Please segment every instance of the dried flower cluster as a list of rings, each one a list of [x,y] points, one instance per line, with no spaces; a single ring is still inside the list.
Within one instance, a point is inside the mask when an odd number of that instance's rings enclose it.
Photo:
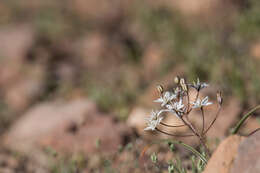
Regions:
[[[204,136],[212,126],[217,118],[221,109],[222,101],[221,93],[217,91],[217,100],[219,107],[215,117],[206,129],[205,126],[204,107],[208,106],[212,104],[209,100],[208,96],[207,96],[200,100],[200,92],[205,88],[209,86],[207,83],[201,83],[199,79],[195,82],[191,83],[187,83],[183,78],[176,77],[174,80],[177,86],[170,91],[164,91],[163,87],[160,84],[157,88],[159,94],[159,98],[153,101],[160,104],[161,110],[153,110],[149,118],[147,118],[147,127],[143,130],[155,130],[164,134],[172,136],[184,137],[191,136],[197,136],[205,148],[207,148],[204,143]],[[167,132],[160,130],[158,126],[176,127],[180,127],[187,126],[191,130],[192,134],[171,134]],[[192,109],[200,109],[202,117],[202,127],[200,128],[195,127],[189,120],[188,116]],[[178,117],[182,121],[183,125],[171,125],[163,123],[162,121],[164,117],[164,113],[170,113]],[[196,97],[194,102],[190,102],[190,90],[195,88],[196,92]],[[200,131],[197,129],[202,129]]]

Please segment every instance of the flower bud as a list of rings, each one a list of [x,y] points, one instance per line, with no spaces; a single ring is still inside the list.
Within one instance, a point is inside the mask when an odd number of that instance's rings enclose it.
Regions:
[[[221,91],[218,91],[217,94],[217,100],[220,105],[222,105],[223,101],[223,99],[221,95]]]
[[[180,78],[181,77],[177,76],[174,78],[174,82],[177,84],[179,84],[180,80]]]
[[[180,84],[183,90],[186,91],[187,91],[187,86],[185,82],[184,78],[181,78],[180,80]]]
[[[164,90],[162,85],[158,85],[157,88],[157,92],[158,90],[159,94],[161,94],[165,91]]]
[[[157,157],[155,153],[153,153],[150,157],[152,162],[155,163],[157,163]]]

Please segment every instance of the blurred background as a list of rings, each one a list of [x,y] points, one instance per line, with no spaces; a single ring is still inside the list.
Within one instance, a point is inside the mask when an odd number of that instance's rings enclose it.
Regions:
[[[220,118],[208,136],[212,150],[228,133],[230,129],[246,110],[260,103],[260,1],[256,0],[158,0],[154,1],[90,0],[44,0],[25,1],[11,0],[1,0],[0,5],[0,135],[0,172],[6,173],[57,172],[142,172],[146,171],[161,172],[152,167],[148,156],[139,161],[142,150],[152,139],[165,137],[142,131],[145,126],[144,117],[148,116],[151,109],[157,107],[152,101],[157,97],[156,85],[161,84],[169,88],[173,86],[173,80],[176,75],[182,76],[191,82],[197,78],[210,84],[211,88],[206,92],[214,102],[216,90],[222,90],[224,97],[224,109]],[[159,159],[166,160],[175,155],[166,151],[164,146],[156,146],[149,152],[160,151]],[[260,120],[255,116],[249,120],[244,128],[245,133],[259,126]],[[180,158],[187,158],[191,154],[178,147],[176,151]],[[185,141],[194,146],[198,144],[190,139]]]

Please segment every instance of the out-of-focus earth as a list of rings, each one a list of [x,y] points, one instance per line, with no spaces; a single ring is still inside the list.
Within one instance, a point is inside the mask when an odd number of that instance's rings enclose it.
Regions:
[[[152,109],[156,109],[158,105],[152,101],[158,97],[156,86],[160,84],[169,89],[174,86],[174,77],[180,75],[190,81],[199,80],[209,83],[210,87],[203,92],[216,104],[216,92],[221,89],[224,99],[223,108],[218,119],[207,135],[207,144],[212,152],[216,151],[204,172],[219,170],[225,172],[258,171],[254,164],[259,154],[260,143],[259,132],[249,137],[229,136],[230,131],[243,115],[260,102],[260,2],[256,0],[171,0],[142,1],[102,0],[63,0],[36,0],[32,1],[2,0],[0,4],[0,173],[119,173],[167,172],[167,161],[179,157],[184,167],[190,172],[190,153],[181,146],[176,146],[175,151],[171,152],[166,144],[149,145],[154,141],[167,138],[167,136],[142,130],[146,127],[145,118],[149,116]],[[260,127],[259,111],[256,111],[245,123],[239,133],[247,134]],[[173,138],[184,142],[198,149],[199,143],[196,138]],[[217,108],[213,105],[206,110],[206,122],[209,123],[214,117]],[[200,123],[201,118],[195,110],[191,116],[192,123]],[[153,152],[157,153],[159,164],[155,166],[149,157]],[[171,130],[175,133],[187,132],[187,128]],[[165,120],[171,123],[179,120],[170,117]],[[225,167],[220,169],[221,165],[217,160],[224,160]],[[253,160],[243,160],[244,156]],[[250,149],[250,144],[257,150]]]

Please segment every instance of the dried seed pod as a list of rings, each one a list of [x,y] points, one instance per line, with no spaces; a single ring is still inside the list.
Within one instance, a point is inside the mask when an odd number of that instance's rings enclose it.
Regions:
[[[220,105],[222,105],[223,101],[223,99],[221,95],[222,95],[221,91],[218,91],[217,94],[217,100]]]
[[[158,85],[157,88],[157,92],[158,90],[159,94],[161,94],[165,91],[164,90],[162,85]]]
[[[187,91],[187,86],[185,82],[184,78],[181,78],[180,80],[180,84],[183,90],[186,91]]]

